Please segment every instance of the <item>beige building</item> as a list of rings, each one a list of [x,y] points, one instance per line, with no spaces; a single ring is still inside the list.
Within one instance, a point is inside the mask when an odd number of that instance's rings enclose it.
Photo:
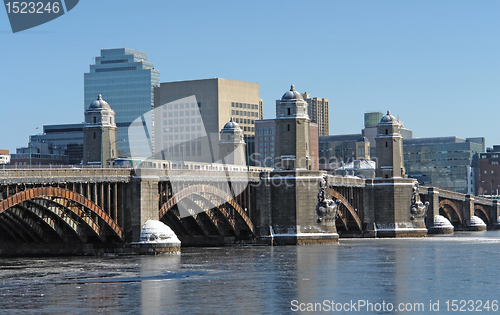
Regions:
[[[255,120],[262,119],[262,101],[259,96],[259,84],[255,83],[217,78],[199,80],[168,82],[162,83],[154,89],[154,108],[165,107],[168,112],[162,112],[161,117],[156,117],[162,111],[157,111],[155,115],[155,149],[158,155],[161,147],[165,148],[162,157],[169,159],[180,157],[187,160],[214,162],[219,160],[219,154],[218,145],[220,132],[231,118],[239,125],[243,132],[244,137],[255,136]],[[201,130],[192,131],[192,117],[201,117],[202,127],[197,122],[197,118],[195,118],[196,128]],[[189,103],[189,117],[185,116],[188,110],[181,110],[181,105]],[[187,155],[187,145],[181,140],[188,140],[190,148],[189,159]],[[196,105],[193,109],[193,95]],[[168,104],[172,105],[172,109],[168,110]],[[157,127],[161,120],[161,128]],[[197,149],[201,147],[201,153]],[[189,133],[185,132],[189,128]],[[157,147],[163,140],[163,143]]]
[[[329,136],[329,102],[327,98],[311,97],[307,92],[302,94],[303,98],[308,104],[308,114],[310,118],[312,123],[318,124],[318,132],[319,136]]]

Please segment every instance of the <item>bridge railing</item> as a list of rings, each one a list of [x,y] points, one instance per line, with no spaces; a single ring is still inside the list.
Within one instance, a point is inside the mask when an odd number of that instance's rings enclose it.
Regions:
[[[461,193],[436,187],[433,187],[436,192],[438,192],[440,197],[453,200],[464,201],[466,200],[466,194]],[[475,204],[479,204],[487,206],[491,206],[494,204],[494,200],[493,200],[489,198],[477,196],[473,195],[475,196],[472,196]],[[422,195],[427,195],[428,193],[428,186],[420,186],[419,189],[419,194]]]

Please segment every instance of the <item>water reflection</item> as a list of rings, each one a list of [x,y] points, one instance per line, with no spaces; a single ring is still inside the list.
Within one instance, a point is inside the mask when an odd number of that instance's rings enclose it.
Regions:
[[[85,313],[164,314],[196,313],[201,314],[279,314],[290,313],[292,299],[309,304],[326,301],[344,302],[364,300],[374,303],[423,303],[428,311],[430,301],[440,300],[440,310],[444,311],[445,301],[453,299],[498,300],[497,289],[500,285],[496,264],[500,255],[500,231],[482,233],[458,233],[451,237],[443,236],[420,239],[363,239],[341,240],[339,245],[320,245],[304,246],[193,248],[183,249],[182,254],[174,256],[80,257],[36,259],[0,259],[0,309],[9,314]]]
[[[175,274],[181,274],[181,259],[180,255],[169,256],[163,255],[151,259],[151,257],[144,256],[140,258],[140,264],[141,278],[150,280],[143,280],[140,282],[141,306],[141,314],[161,314],[165,312],[162,308],[162,303],[164,299],[167,299],[175,301],[180,299],[178,286],[179,282],[173,280]],[[169,279],[173,279],[170,281],[165,281]]]

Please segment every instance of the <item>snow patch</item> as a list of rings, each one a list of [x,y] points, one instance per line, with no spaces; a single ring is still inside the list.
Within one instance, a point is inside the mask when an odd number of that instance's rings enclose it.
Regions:
[[[448,219],[441,215],[436,215],[434,219],[434,227],[437,228],[454,228],[454,227]]]
[[[476,216],[472,216],[471,218],[470,225],[472,227],[477,227],[482,226],[486,227],[486,225],[482,219]]]
[[[166,243],[179,244],[181,243],[174,232],[166,225],[162,222],[155,220],[148,220],[144,225],[141,232],[140,237],[140,243]]]

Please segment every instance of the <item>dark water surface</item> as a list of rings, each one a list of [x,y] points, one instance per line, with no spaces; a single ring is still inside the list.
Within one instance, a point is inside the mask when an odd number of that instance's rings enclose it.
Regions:
[[[295,314],[297,310],[317,310],[309,313],[330,313],[337,306],[336,314],[401,314],[405,313],[422,314],[454,313],[471,314],[499,314],[498,305],[500,298],[500,231],[457,233],[453,236],[430,237],[421,239],[341,239],[339,245],[316,245],[306,246],[191,248],[183,249],[181,255],[34,258],[0,259],[0,314],[271,314]],[[401,304],[406,311],[397,311]]]

